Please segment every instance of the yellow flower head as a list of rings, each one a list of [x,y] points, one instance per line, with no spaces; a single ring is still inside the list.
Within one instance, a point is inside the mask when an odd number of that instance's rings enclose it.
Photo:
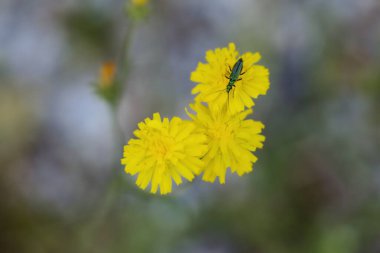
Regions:
[[[232,173],[236,172],[240,176],[251,171],[253,165],[256,161],[257,157],[251,153],[258,148],[262,148],[265,137],[260,134],[264,126],[262,123],[249,119],[244,119],[253,111],[249,109],[235,114],[226,113],[221,110],[212,110],[200,103],[197,103],[189,106],[196,112],[196,116],[187,112],[189,116],[193,119],[198,128],[202,129],[207,136],[208,150],[202,159],[204,162],[203,181],[214,182],[217,176],[221,184],[225,183],[226,172],[228,167],[230,168]]]
[[[218,48],[206,52],[206,63],[199,63],[195,71],[191,72],[191,81],[198,83],[192,90],[192,94],[197,94],[195,100],[199,102],[207,102],[211,108],[221,108],[226,106],[231,113],[243,111],[245,107],[249,108],[254,105],[253,98],[266,94],[269,87],[269,70],[263,66],[255,64],[261,59],[260,54],[248,52],[241,55],[236,51],[236,47],[234,43],[230,43],[227,48]],[[240,57],[242,60],[243,68],[237,76],[236,80],[232,82],[231,89],[227,93],[227,86],[231,78],[231,70]]]
[[[115,64],[112,62],[107,62],[103,63],[100,69],[99,78],[99,85],[104,88],[111,86],[113,83],[115,78],[116,68]]]
[[[132,4],[135,6],[144,6],[150,1],[148,0],[132,0]]]
[[[138,139],[131,139],[124,148],[124,158],[120,161],[125,167],[125,172],[134,175],[138,173],[136,184],[141,188],[145,189],[151,181],[151,192],[155,194],[160,186],[160,193],[165,194],[170,193],[172,188],[172,178],[178,186],[182,181],[181,176],[189,181],[193,180],[195,174],[199,174],[203,164],[200,158],[205,153],[207,148],[204,144],[206,137],[197,131],[194,123],[189,121],[184,121],[177,117],[170,120],[165,117],[162,121],[159,113],[155,113],[152,119],[148,118],[138,124],[139,129],[133,133]]]

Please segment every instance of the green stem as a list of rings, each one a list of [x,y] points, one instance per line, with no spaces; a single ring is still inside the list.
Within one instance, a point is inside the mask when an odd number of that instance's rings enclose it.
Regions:
[[[118,61],[118,66],[117,75],[116,77],[118,81],[119,85],[121,85],[123,89],[120,89],[121,92],[126,88],[127,84],[126,80],[130,70],[129,57],[129,51],[131,43],[133,30],[134,30],[134,24],[133,20],[129,19],[129,26],[126,31],[125,34],[122,45]]]
[[[97,239],[96,232],[99,231],[99,227],[104,223],[104,221],[117,200],[120,190],[125,186],[130,186],[124,182],[120,168],[119,159],[118,162],[113,165],[111,179],[110,177],[109,183],[103,197],[100,202],[99,206],[95,208],[88,221],[80,231],[80,238],[83,252],[93,252],[92,246]],[[131,42],[133,27],[133,23],[131,19],[128,20],[130,25],[126,31],[125,34],[121,50],[117,63],[118,67],[117,66],[116,82],[120,89],[118,90],[120,93],[118,99],[126,87],[129,70],[129,49]],[[123,146],[125,139],[123,134],[117,121],[117,108],[118,102],[109,105],[112,111],[113,125],[115,133],[115,139],[117,150],[123,150]]]

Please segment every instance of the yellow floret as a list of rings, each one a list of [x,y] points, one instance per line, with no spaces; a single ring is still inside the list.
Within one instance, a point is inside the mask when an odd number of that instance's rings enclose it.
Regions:
[[[257,161],[257,157],[252,153],[258,148],[262,148],[265,137],[260,134],[265,126],[260,122],[255,121],[246,118],[253,110],[247,110],[234,114],[226,113],[221,110],[213,110],[199,103],[189,106],[197,113],[194,115],[188,112],[188,114],[193,120],[197,126],[207,137],[207,145],[208,143],[207,153],[201,158],[204,163],[202,180],[210,182],[214,182],[217,177],[220,183],[224,184],[227,171],[229,167],[232,173],[236,173],[240,176],[251,171],[253,164]]]
[[[227,107],[230,112],[234,113],[242,111],[246,108],[251,108],[254,104],[253,99],[261,95],[265,95],[269,87],[269,70],[263,66],[257,64],[261,57],[259,53],[254,53],[248,52],[241,55],[236,51],[236,47],[234,43],[230,43],[227,48],[218,48],[206,52],[206,63],[199,63],[195,71],[191,72],[190,80],[198,84],[192,90],[192,94],[196,94],[196,102],[207,102],[211,109]],[[235,87],[227,93],[226,89],[229,79],[230,70],[240,57],[243,61],[243,68],[239,80],[234,83]]]
[[[193,122],[183,120],[175,116],[171,121],[167,118],[161,119],[160,113],[155,113],[152,119],[148,118],[138,124],[139,129],[133,132],[137,139],[131,139],[124,148],[124,158],[120,161],[125,167],[125,172],[133,175],[138,174],[136,183],[140,188],[145,189],[151,182],[151,192],[156,193],[159,186],[161,194],[166,194],[171,192],[172,188],[172,179],[178,185],[182,183],[182,177],[191,182],[195,175],[200,173],[203,163],[200,158],[206,152],[206,145],[204,144],[206,137],[198,132]]]

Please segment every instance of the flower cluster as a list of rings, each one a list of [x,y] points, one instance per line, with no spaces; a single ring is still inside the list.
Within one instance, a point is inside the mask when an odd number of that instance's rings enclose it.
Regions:
[[[252,153],[258,148],[262,148],[265,138],[261,133],[264,126],[261,122],[246,118],[253,112],[254,99],[266,93],[269,87],[269,72],[267,68],[257,64],[260,58],[259,52],[254,54],[249,52],[239,55],[234,44],[230,43],[227,48],[219,48],[206,52],[206,63],[199,63],[195,71],[191,75],[191,80],[197,84],[191,92],[196,95],[194,102],[189,105],[192,111],[185,109],[191,120],[183,120],[177,117],[170,120],[166,118],[162,119],[158,113],[154,114],[152,119],[148,118],[138,125],[139,129],[134,132],[135,138],[130,140],[124,148],[124,157],[121,161],[125,168],[126,172],[133,175],[138,174],[136,184],[144,190],[151,183],[151,193],[156,193],[159,186],[161,194],[171,193],[173,179],[177,185],[182,184],[182,178],[191,181],[199,174],[205,182],[213,182],[218,178],[221,184],[225,184],[228,167],[232,173],[236,173],[240,176],[251,171],[257,157]]]

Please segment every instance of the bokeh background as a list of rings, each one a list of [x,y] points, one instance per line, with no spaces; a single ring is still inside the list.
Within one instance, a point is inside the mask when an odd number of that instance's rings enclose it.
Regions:
[[[52,1],[46,0],[1,0],[0,5],[0,252],[30,253],[59,252],[147,252],[224,253],[237,252],[270,253],[308,252],[317,253],[379,253],[380,247],[380,2],[376,0],[207,0],[153,0],[141,9],[131,9],[132,4],[119,0]],[[157,111],[166,116],[185,116],[183,109],[192,99],[189,76],[208,49],[225,46],[234,41],[240,51],[259,51],[262,55],[261,63],[269,68],[271,73],[271,87],[267,95],[259,98],[256,104],[254,118],[265,123],[266,146],[256,154],[259,158],[253,173],[240,177],[230,174],[225,185],[203,183],[199,180],[176,189],[168,196],[151,195],[136,188],[133,178],[125,174],[119,162],[122,155],[122,145],[130,138],[137,123]],[[98,95],[99,71],[103,62],[116,62],[122,77],[118,92],[119,103],[113,107]],[[125,49],[128,53],[125,62],[121,60]]]

